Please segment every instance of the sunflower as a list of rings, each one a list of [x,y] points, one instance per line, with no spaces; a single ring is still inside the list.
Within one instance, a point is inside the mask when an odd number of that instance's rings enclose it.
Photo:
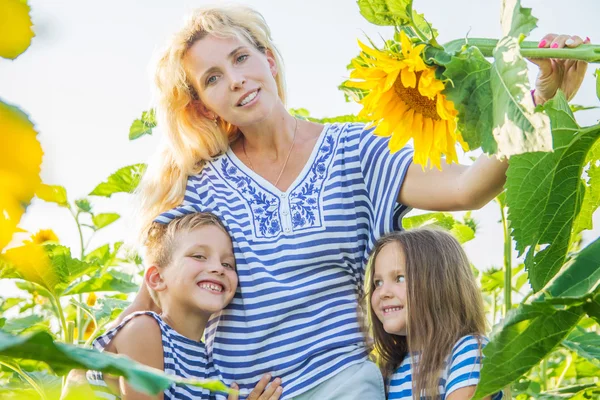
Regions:
[[[18,109],[0,101],[0,251],[7,245],[15,231],[22,215],[41,182],[39,177],[42,158],[42,150],[37,138],[37,134],[27,116]]]
[[[457,128],[456,121],[458,113],[453,104],[442,93],[445,87],[444,83],[435,77],[435,68],[427,65],[423,60],[422,55],[425,44],[414,45],[402,30],[400,36],[401,52],[397,53],[390,50],[383,51],[369,47],[359,41],[362,53],[359,58],[352,61],[353,70],[345,86],[364,90],[369,93],[358,102],[364,106],[358,116],[372,121],[371,126],[376,126],[374,133],[381,136],[391,136],[389,147],[391,152],[395,152],[402,148],[412,137],[414,144],[414,162],[425,167],[429,160],[433,166],[441,170],[441,158],[444,154],[447,163],[458,162],[455,146],[458,141],[466,152],[468,148]]]
[[[37,234],[32,235],[31,239],[33,243],[38,244],[43,244],[47,242],[57,242],[60,240],[59,239],[52,229],[44,229],[40,230],[36,233]]]

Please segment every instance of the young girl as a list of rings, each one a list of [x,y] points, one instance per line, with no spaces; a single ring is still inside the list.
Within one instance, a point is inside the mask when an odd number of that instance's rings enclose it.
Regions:
[[[376,243],[373,253],[367,284],[367,294],[370,301],[369,316],[376,349],[382,361],[382,371],[387,382],[388,399],[407,399],[430,398],[452,400],[470,399],[479,381],[482,355],[481,351],[487,342],[485,336],[485,318],[482,299],[467,258],[461,246],[449,233],[428,229],[416,229],[411,231],[394,232],[384,236]],[[500,391],[492,396],[493,400],[503,398]]]
[[[174,220],[167,225],[158,223],[152,225],[146,237],[146,260],[149,266],[145,274],[145,282],[154,302],[163,310],[160,314],[150,311],[139,312],[129,315],[117,326],[96,339],[94,343],[94,348],[128,356],[134,360],[183,378],[207,379],[220,379],[207,357],[205,346],[201,339],[208,320],[212,314],[220,312],[233,298],[238,285],[238,280],[231,240],[226,230],[216,216],[208,213],[194,213]],[[87,375],[98,396],[102,398],[147,399],[209,399],[210,391],[198,387],[173,385],[158,396],[147,396],[135,391],[122,379],[118,382],[95,371],[89,371]],[[278,379],[263,392],[270,379],[266,375],[247,399],[278,399],[281,392]],[[237,399],[237,395],[230,395],[231,400]]]

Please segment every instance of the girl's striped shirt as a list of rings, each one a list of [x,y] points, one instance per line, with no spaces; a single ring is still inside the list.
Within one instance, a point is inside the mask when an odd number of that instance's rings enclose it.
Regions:
[[[134,313],[126,317],[121,324],[105,333],[94,340],[93,347],[102,351],[106,347],[122,328],[134,318],[140,315],[148,315],[153,317],[160,327],[162,338],[162,349],[164,361],[164,369],[165,373],[185,378],[204,379],[211,379],[214,372],[212,365],[208,360],[204,343],[190,339],[180,334],[164,322],[158,314],[148,311]],[[172,384],[164,393],[164,400],[205,400],[214,399],[208,390],[198,387]],[[120,399],[120,394],[113,391],[106,383],[101,372],[95,371],[87,371],[87,378],[95,393],[97,398],[111,400]]]
[[[481,336],[478,341],[476,337],[471,335],[467,335],[458,340],[447,359],[441,374],[438,388],[440,396],[440,400],[443,400],[453,392],[461,388],[469,386],[476,386],[480,379],[481,359],[482,361],[481,349],[487,344],[488,340]],[[407,355],[399,367],[394,373],[388,383],[388,400],[392,399],[413,400],[412,389],[412,365],[415,360],[415,355]],[[492,400],[497,400],[502,399],[502,392],[498,392],[492,396]]]
[[[228,385],[235,381],[245,391],[251,390],[265,372],[281,377],[284,389],[282,400],[297,396],[332,377],[344,369],[367,359],[365,340],[359,323],[358,300],[362,294],[366,260],[375,240],[385,233],[401,229],[401,219],[409,209],[396,201],[407,170],[412,160],[412,150],[408,147],[390,155],[387,138],[376,136],[361,123],[333,123],[325,126],[302,172],[285,192],[280,191],[241,162],[231,150],[206,164],[200,174],[189,177],[183,205],[160,215],[156,221],[167,223],[175,217],[198,211],[211,211],[221,218],[232,237],[239,279],[238,290],[231,304],[210,322],[205,332],[208,356],[214,363],[219,378]]]

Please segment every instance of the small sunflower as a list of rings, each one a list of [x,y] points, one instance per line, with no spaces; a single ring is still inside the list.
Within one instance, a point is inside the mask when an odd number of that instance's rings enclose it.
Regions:
[[[426,45],[422,44],[414,46],[404,31],[400,31],[401,53],[397,53],[370,48],[359,41],[363,55],[352,62],[353,70],[345,86],[365,90],[369,93],[359,102],[364,106],[358,116],[372,121],[376,127],[374,134],[384,136],[391,136],[389,147],[391,152],[395,152],[402,148],[412,138],[414,142],[414,162],[425,167],[429,160],[433,166],[441,170],[441,156],[445,155],[447,163],[458,162],[455,146],[458,141],[466,152],[468,148],[457,128],[456,121],[458,113],[453,104],[441,93],[445,87],[444,83],[435,77],[435,68],[425,64],[421,54]]]
[[[55,233],[50,229],[41,229],[43,230],[39,230],[36,234],[32,235],[31,239],[34,244],[43,244],[47,242],[57,242],[60,240],[59,239]]]

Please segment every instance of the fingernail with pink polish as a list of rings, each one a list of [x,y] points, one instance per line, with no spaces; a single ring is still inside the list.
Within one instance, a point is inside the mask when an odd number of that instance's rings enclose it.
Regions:
[[[558,46],[558,43],[553,43],[551,46],[551,48],[558,48],[559,44]]]
[[[546,46],[547,42],[545,39],[543,40],[541,40],[538,45],[539,48],[542,48]]]

